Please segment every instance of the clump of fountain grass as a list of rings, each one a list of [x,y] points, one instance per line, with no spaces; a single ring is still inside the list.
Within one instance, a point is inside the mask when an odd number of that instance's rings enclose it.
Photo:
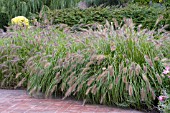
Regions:
[[[125,24],[121,27],[117,24],[116,19],[114,23],[115,24],[107,22],[105,26],[98,25],[96,31],[88,30],[85,32],[79,33],[79,35],[68,33],[63,33],[50,26],[43,29],[32,29],[21,32],[19,32],[18,36],[12,39],[5,41],[10,46],[14,44],[21,47],[20,51],[17,51],[17,55],[24,61],[20,64],[25,73],[21,78],[26,78],[27,88],[30,94],[38,93],[39,92],[44,93],[46,98],[50,97],[52,95],[58,96],[56,95],[62,94],[64,99],[70,96],[74,96],[78,99],[83,99],[88,102],[128,107],[132,106],[137,108],[141,108],[145,105],[149,108],[153,108],[154,101],[159,94],[162,87],[162,82],[164,78],[161,76],[164,67],[161,61],[165,57],[169,58],[170,47],[168,44],[170,41],[169,36],[170,34],[162,30],[158,32],[142,29],[134,30],[134,26],[131,19],[124,19]],[[15,84],[21,86],[22,79]],[[10,56],[12,53],[0,54]],[[1,60],[2,64],[7,60]],[[3,74],[0,77],[5,78]],[[2,74],[3,68],[0,71]],[[4,45],[6,49],[8,47]],[[15,77],[13,77],[14,81]]]

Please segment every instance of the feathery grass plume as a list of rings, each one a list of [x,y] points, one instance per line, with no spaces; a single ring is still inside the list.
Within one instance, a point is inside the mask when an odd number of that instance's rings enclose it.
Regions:
[[[16,90],[17,87],[21,87],[22,85],[26,80],[26,78],[23,78],[17,85],[15,88]]]
[[[143,70],[146,75],[147,72],[147,68],[144,64],[143,66]]]
[[[123,76],[122,79],[124,83],[127,83],[127,77],[125,76]]]
[[[78,92],[82,89],[84,82],[83,82],[77,87],[77,91],[75,92]]]
[[[90,86],[92,84],[95,79],[93,76],[91,77],[90,77],[87,83],[87,86]]]
[[[115,84],[117,85],[120,79],[120,76],[117,76],[115,80]]]
[[[29,91],[29,95],[33,95],[36,91],[37,87],[35,86]]]
[[[134,26],[135,27],[133,23],[132,19],[126,19],[124,18],[125,26],[126,24],[128,28],[129,27],[131,30],[134,30]]]
[[[102,63],[100,62],[104,62],[102,61],[107,57],[104,55],[97,55],[96,57],[97,63],[98,65]]]
[[[70,95],[71,95],[71,94],[75,89],[77,85],[76,83],[74,84],[69,88],[65,94],[65,97],[64,95],[63,100]]]
[[[119,73],[122,74],[124,66],[124,62],[121,62],[119,66]]]
[[[58,65],[58,66],[62,67],[62,66],[64,59],[58,59],[57,63]]]
[[[147,83],[146,84],[146,90],[148,94],[151,90],[150,91],[151,87],[151,86],[149,82]]]
[[[119,26],[118,21],[114,18],[112,19],[114,23],[114,25],[116,29],[120,27]]]
[[[17,79],[22,73],[17,73],[15,78]]]
[[[97,89],[97,85],[95,84],[92,88],[91,93],[94,95],[96,95]]]
[[[38,74],[38,76],[40,76],[44,74],[44,70],[42,69],[41,69]]]
[[[5,86],[5,85],[7,78],[4,78],[1,82],[1,87]]]
[[[104,72],[102,72],[98,77],[97,75],[96,81],[100,81],[101,79],[101,78],[105,77],[108,72],[106,69]]]
[[[70,76],[65,79],[65,80],[67,84],[69,79],[70,81],[71,77]]]
[[[110,45],[111,52],[115,51],[116,49],[116,45],[112,42]]]
[[[57,85],[54,85],[50,91],[50,95],[49,93],[50,96],[53,94],[57,87]]]
[[[139,75],[141,70],[141,68],[139,64],[138,63],[135,69],[136,76],[137,75]]]
[[[128,69],[126,68],[128,67],[124,67],[123,70],[123,74],[126,74]]]
[[[78,64],[75,64],[71,66],[68,72],[69,73],[71,73],[73,70],[77,65]]]
[[[141,30],[142,24],[140,24],[139,26],[138,24],[137,31],[140,32]]]
[[[97,55],[92,55],[90,59],[90,61],[96,61]]]
[[[130,67],[129,70],[129,75],[132,77],[134,71],[132,67]]]
[[[146,92],[145,92],[144,88],[142,88],[140,94],[141,92],[141,100],[144,101],[146,96]]]
[[[102,81],[103,83],[107,83],[108,78],[107,74],[108,76],[108,70],[104,77],[102,77]]]
[[[114,74],[114,70],[112,65],[111,65],[109,66],[108,67],[109,75],[112,77]]]
[[[158,19],[157,18],[156,22],[154,26],[156,27],[158,23],[162,20],[163,20],[164,16],[163,18],[163,15],[160,15]]]
[[[155,61],[159,61],[160,59],[158,56],[154,58]]]
[[[8,68],[9,67],[5,64],[0,64],[0,69]]]
[[[86,73],[86,72],[90,70],[89,66],[88,69],[86,66],[86,69],[85,67],[81,73],[82,75]]]
[[[83,64],[85,60],[82,56],[82,58],[78,58],[77,63],[82,64]]]
[[[88,87],[88,89],[87,89],[85,94],[88,95],[90,91],[92,88],[93,87]]]
[[[101,94],[100,104],[102,104],[104,99],[106,96],[107,92],[105,92],[102,96]]]
[[[129,86],[129,96],[132,96],[133,94],[133,88],[131,84]]]
[[[91,61],[86,64],[86,68],[90,67],[93,63],[94,65],[94,63],[95,62]]]
[[[154,91],[150,86],[150,91],[152,95],[153,100],[157,99],[156,98],[156,96]]]
[[[42,69],[38,67],[36,68],[35,69],[35,74],[39,76],[41,76],[39,74],[41,70],[42,72]]]
[[[134,62],[132,62],[131,64],[131,68],[134,72],[136,67],[136,66]]]
[[[57,66],[53,67],[53,70],[56,70],[60,68],[60,66]]]
[[[4,74],[7,72],[8,72],[9,69],[6,69],[1,72]]]
[[[62,64],[62,68],[65,69],[67,69],[70,63],[69,61],[64,61]]]
[[[147,75],[143,74],[142,73],[142,77],[144,81],[145,81],[148,85],[149,81],[147,77]]]
[[[57,72],[55,76],[57,80],[58,78],[59,80],[60,74],[60,72]]]
[[[68,82],[69,86],[72,86],[76,80],[77,78],[78,77],[74,77],[70,78],[70,80]]]
[[[36,63],[31,63],[33,64],[29,66],[29,69],[32,70],[36,67]]]
[[[126,66],[128,66],[130,61],[127,59],[126,60]]]
[[[109,90],[112,90],[113,86],[113,84],[112,82],[109,86]]]
[[[158,83],[162,85],[162,80],[159,74],[156,74],[156,77],[158,81]]]
[[[152,67],[153,67],[153,65],[152,60],[148,57],[150,56],[146,55],[144,57],[147,63]]]
[[[61,91],[63,92],[66,87],[66,83],[62,83],[61,86]]]
[[[128,82],[126,83],[125,84],[126,91],[129,91],[129,83]]]

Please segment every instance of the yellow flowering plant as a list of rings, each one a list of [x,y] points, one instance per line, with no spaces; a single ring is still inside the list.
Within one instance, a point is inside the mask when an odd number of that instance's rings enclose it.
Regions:
[[[162,3],[163,1],[164,0],[159,0],[159,3]]]
[[[22,16],[18,16],[16,17],[11,19],[11,23],[14,25],[18,25],[24,27],[22,26],[27,26],[25,27],[29,28],[29,21],[26,17]]]

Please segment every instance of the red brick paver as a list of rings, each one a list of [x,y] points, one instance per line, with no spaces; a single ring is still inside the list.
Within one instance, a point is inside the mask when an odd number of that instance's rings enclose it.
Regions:
[[[26,93],[26,91],[20,90],[1,90],[0,88],[0,113],[143,113],[135,110],[132,110],[124,109],[109,107],[101,105],[88,105],[82,106],[82,102],[73,100],[69,100],[53,99],[37,99],[29,97]]]

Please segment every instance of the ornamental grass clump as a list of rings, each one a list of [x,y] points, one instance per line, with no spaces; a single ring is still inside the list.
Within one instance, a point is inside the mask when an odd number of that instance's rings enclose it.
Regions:
[[[65,33],[57,30],[54,26],[47,26],[44,28],[30,28],[29,30],[17,31],[17,34],[8,41],[8,38],[0,39],[3,41],[2,45],[6,47],[14,45],[22,47],[21,51],[17,51],[17,55],[24,61],[16,65],[21,65],[23,71],[16,72],[17,78],[20,77],[22,78],[14,84],[17,87],[27,83],[27,89],[30,95],[34,95],[38,93],[43,93],[45,98],[62,95],[64,99],[70,96],[73,96],[78,99],[83,99],[84,102],[97,103],[109,105],[114,105],[126,107],[134,107],[140,109],[144,107],[152,108],[153,106],[157,104],[156,98],[161,94],[161,90],[163,86],[164,80],[162,74],[164,67],[162,59],[170,57],[168,53],[170,53],[169,38],[170,34],[162,29],[159,29],[159,32],[151,31],[146,29],[142,29],[139,25],[136,31],[131,19],[124,19],[124,25],[121,27],[115,19],[113,23],[109,23],[107,20],[105,26],[96,24],[97,30],[90,29],[83,32],[73,34],[69,32]],[[12,53],[0,53],[3,56],[12,56]],[[4,74],[0,74],[1,79],[1,80],[5,79]],[[8,60],[6,58],[0,62],[2,64]],[[0,67],[0,73],[4,70]],[[17,74],[22,72],[23,75]],[[13,64],[9,65],[13,67]],[[14,77],[12,79],[17,80]]]
[[[125,25],[122,27],[108,23],[104,26],[98,26],[98,31],[88,30],[86,35],[86,33],[82,33],[81,39],[79,36],[73,35],[72,38],[68,37],[66,42],[63,46],[65,51],[61,53],[62,49],[59,47],[53,55],[53,57],[45,60],[46,64],[43,60],[32,61],[37,63],[36,67],[41,69],[35,70],[34,69],[35,73],[30,70],[31,76],[29,82],[28,90],[33,94],[38,91],[43,92],[47,98],[48,96],[62,94],[64,99],[70,96],[74,96],[78,99],[83,99],[87,102],[98,103],[102,104],[115,105],[127,107],[132,106],[138,108],[142,108],[145,104],[148,108],[152,108],[156,101],[156,96],[159,94],[162,87],[162,76],[163,66],[160,60],[164,58],[166,54],[162,54],[165,52],[161,49],[164,48],[169,51],[161,40],[162,34],[157,34],[158,39],[155,39],[155,34],[153,34],[157,32],[146,30],[147,29],[142,30],[138,26],[138,31],[135,31],[133,23],[131,19],[124,19]],[[165,42],[169,42],[169,36],[163,39]],[[39,75],[42,69],[44,73]],[[169,35],[165,33],[164,36]],[[118,29],[114,29],[115,26]],[[58,45],[62,45],[59,42]],[[51,64],[46,67],[47,64]]]
[[[25,68],[29,58],[35,57],[37,53],[38,55],[40,51],[45,53],[54,49],[51,50],[50,45],[48,46],[51,40],[49,38],[45,38],[48,37],[58,34],[58,30],[54,30],[55,28],[52,29],[51,28],[49,32],[45,32],[49,29],[45,29],[43,30],[38,27],[33,27],[28,30],[18,30],[14,33],[7,32],[6,36],[5,36],[2,38],[0,38],[0,51],[1,49],[0,56],[0,78],[1,88],[26,88],[27,86],[27,81],[29,77],[27,77],[31,74],[25,70],[28,70]],[[35,65],[35,63],[33,62],[29,64],[31,65]],[[56,32],[54,35],[52,32],[52,31]],[[15,26],[14,29],[16,29]]]

